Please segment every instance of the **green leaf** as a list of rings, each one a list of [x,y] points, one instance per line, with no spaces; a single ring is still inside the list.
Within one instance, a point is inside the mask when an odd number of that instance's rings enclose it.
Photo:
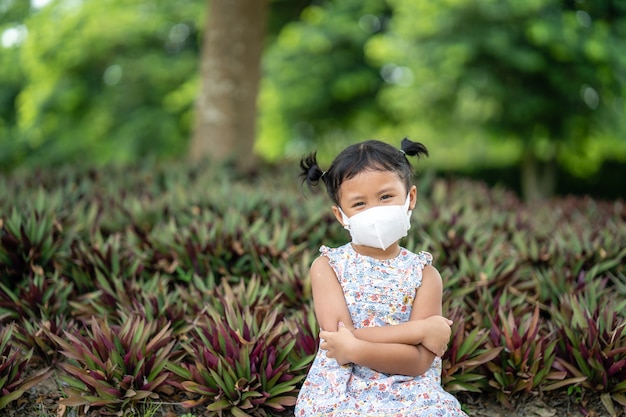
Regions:
[[[602,403],[606,409],[610,414],[610,415],[615,416],[617,415],[611,396],[611,394],[607,393],[601,393],[600,398]]]
[[[233,417],[252,417],[252,416],[248,414],[239,408],[239,407],[234,406],[228,411],[230,411]]]
[[[9,403],[21,397],[25,391],[23,390],[16,390],[4,396],[0,397],[0,410],[5,408]]]
[[[187,369],[180,365],[172,361],[168,360],[165,365],[165,369],[172,371],[174,374],[182,378],[183,379],[190,380],[191,378],[191,372]]]
[[[207,405],[206,408],[209,411],[216,411],[228,409],[231,405],[230,401],[227,399],[222,399],[220,400]]]
[[[267,400],[264,404],[271,407],[276,409],[281,410],[285,407],[290,407],[296,404],[297,396],[283,396],[281,397],[274,397]]]
[[[545,391],[551,391],[559,389],[568,386],[574,386],[581,383],[586,381],[587,377],[584,376],[580,377],[575,377],[566,379],[553,383],[548,383],[541,388]]]
[[[626,395],[625,395],[618,393],[613,393],[612,396],[613,399],[621,405],[626,407]]]

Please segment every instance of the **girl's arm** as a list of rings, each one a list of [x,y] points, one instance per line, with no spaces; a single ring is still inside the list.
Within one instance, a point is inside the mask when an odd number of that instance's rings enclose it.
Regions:
[[[414,345],[426,344],[433,345],[435,341],[440,342],[435,346],[440,347],[449,341],[450,333],[450,328],[452,321],[440,315],[434,315],[424,319],[417,319],[413,318],[406,322],[392,325],[360,328],[353,331],[354,335],[360,339],[372,342],[387,343],[398,343]],[[434,353],[439,353],[437,349]]]
[[[395,325],[360,328],[353,331],[354,335],[360,339],[372,342],[393,343],[399,343],[415,345],[422,345],[438,356],[443,355],[450,339],[452,321],[441,316],[441,312],[443,285],[440,275],[434,267],[426,266],[423,270],[422,282],[416,293],[411,314],[409,321]]]
[[[324,340],[320,346],[328,351],[329,357],[335,357],[340,364],[352,362],[386,373],[413,375],[419,375],[426,371],[434,359],[434,355],[421,345],[415,347],[411,344],[361,340],[355,339],[349,331],[354,329],[341,287],[334,272],[330,266],[327,257],[321,256],[314,261],[310,273],[316,317],[323,331],[320,335]],[[416,298],[414,305],[420,300],[429,296],[423,289],[428,287],[424,282],[431,280],[425,276],[431,274],[425,272],[419,293],[425,294]],[[434,314],[429,312],[425,309],[418,314],[414,309],[411,318],[419,319]],[[349,336],[344,332],[337,332],[339,322],[343,322],[348,330]],[[440,289],[439,300],[438,315],[441,311],[441,291]],[[436,270],[432,268],[435,273],[435,278],[439,278],[439,284],[441,287],[441,280]],[[346,351],[351,349],[350,360],[346,356]],[[382,333],[378,331],[372,337],[379,337]],[[321,335],[328,332],[335,332],[331,334]]]
[[[319,256],[313,263],[310,269],[310,275],[315,314],[321,329],[322,330],[335,332],[338,328],[338,323],[342,322],[351,329],[353,328],[351,317],[344,296],[343,291],[334,271],[330,266],[328,257],[324,256]]]
[[[377,371],[389,374],[416,376],[423,374],[431,365],[435,355],[421,345],[416,346],[393,343],[376,343],[358,339],[344,326],[340,324],[338,332],[320,332],[321,343],[320,347],[326,350],[327,357],[333,358],[341,365],[349,363],[353,363],[371,368]]]

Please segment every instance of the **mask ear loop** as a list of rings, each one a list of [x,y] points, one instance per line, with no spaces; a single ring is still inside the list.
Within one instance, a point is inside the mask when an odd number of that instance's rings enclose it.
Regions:
[[[344,223],[344,226],[343,226],[345,230],[350,230],[350,226],[349,217],[345,214],[341,208],[342,207],[337,206],[342,216],[342,219]]]
[[[404,207],[407,218],[407,225],[410,230],[410,220],[412,213],[413,210],[409,209],[410,203],[410,191],[405,202]]]

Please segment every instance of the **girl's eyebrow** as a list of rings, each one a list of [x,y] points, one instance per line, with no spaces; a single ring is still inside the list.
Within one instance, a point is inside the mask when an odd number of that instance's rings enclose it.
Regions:
[[[380,195],[385,194],[392,193],[397,191],[395,187],[387,187],[380,190],[379,190],[377,194]]]

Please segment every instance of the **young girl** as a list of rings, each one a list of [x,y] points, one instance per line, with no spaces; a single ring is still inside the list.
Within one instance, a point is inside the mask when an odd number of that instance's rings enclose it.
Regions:
[[[425,145],[404,139],[400,150],[382,142],[372,140],[349,146],[336,157],[326,172],[318,167],[315,152],[301,161],[303,180],[311,187],[322,181],[333,203],[332,210],[336,218],[350,233],[352,242],[337,248],[321,247],[321,256],[314,261],[310,271],[315,313],[321,329],[319,350],[300,391],[295,410],[296,417],[329,416],[341,417],[356,416],[404,417],[431,416],[466,416],[455,397],[443,390],[440,380],[441,356],[445,353],[450,336],[450,321],[442,316],[442,280],[437,270],[431,266],[432,256],[426,252],[415,254],[399,246],[399,240],[406,235],[410,225],[410,214],[416,203],[416,187],[411,184],[412,168],[406,156],[428,155]]]

